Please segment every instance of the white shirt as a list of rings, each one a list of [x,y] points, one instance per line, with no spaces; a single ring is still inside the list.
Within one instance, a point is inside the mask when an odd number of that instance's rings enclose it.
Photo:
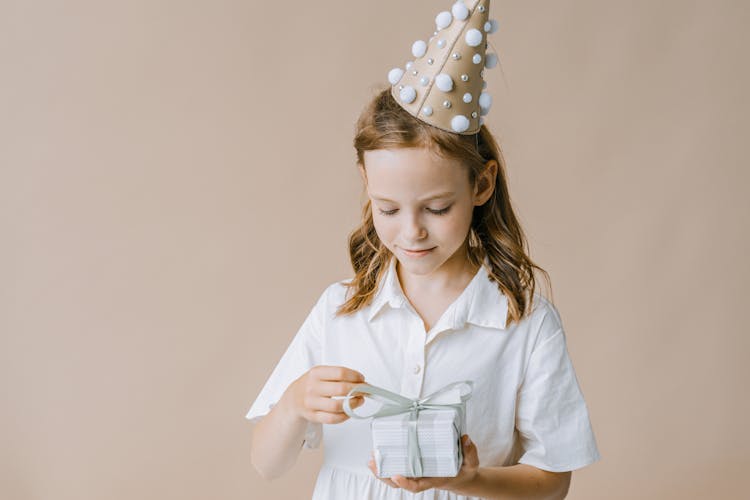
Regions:
[[[413,398],[423,397],[454,381],[471,380],[474,384],[473,396],[467,402],[466,432],[477,446],[480,466],[505,466],[523,463],[554,472],[571,471],[593,463],[600,458],[584,400],[568,352],[560,316],[553,305],[536,293],[531,315],[507,327],[508,299],[489,278],[484,265],[429,331],[402,291],[392,257],[386,274],[371,304],[350,315],[334,317],[336,307],[345,301],[346,288],[341,280],[326,287],[245,416],[253,421],[267,414],[293,381],[315,365],[345,366],[363,374],[367,383]],[[468,498],[435,488],[418,494],[390,487],[374,476],[367,466],[372,446],[369,420],[349,419],[339,424],[308,423],[304,446],[317,449],[323,437],[325,459],[317,479],[312,499],[459,499]],[[355,411],[366,414],[379,405],[369,400]]]

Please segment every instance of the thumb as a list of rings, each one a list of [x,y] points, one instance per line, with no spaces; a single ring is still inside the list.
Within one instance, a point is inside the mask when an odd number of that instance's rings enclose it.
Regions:
[[[462,436],[462,441],[464,460],[465,465],[471,467],[478,467],[479,463],[478,454],[476,446],[467,434]]]

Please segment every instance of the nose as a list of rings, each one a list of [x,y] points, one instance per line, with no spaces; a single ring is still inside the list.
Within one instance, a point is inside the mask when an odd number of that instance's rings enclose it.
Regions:
[[[403,229],[404,239],[407,243],[416,242],[425,239],[427,236],[427,231],[420,216],[416,214],[414,214],[406,218],[405,225]]]

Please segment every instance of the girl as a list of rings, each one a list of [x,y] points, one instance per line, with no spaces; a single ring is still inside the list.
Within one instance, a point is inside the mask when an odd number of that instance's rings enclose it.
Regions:
[[[567,349],[561,318],[553,304],[536,292],[535,270],[549,276],[527,256],[527,242],[511,205],[502,154],[488,129],[467,110],[466,121],[455,119],[460,107],[453,102],[451,114],[423,113],[433,97],[439,103],[451,92],[434,88],[435,96],[417,94],[418,110],[409,109],[411,92],[402,72],[388,75],[392,86],[379,92],[358,119],[354,142],[359,170],[368,196],[361,225],[348,238],[354,277],[326,287],[246,415],[255,425],[251,454],[254,467],[266,478],[278,477],[292,466],[302,447],[317,448],[323,439],[326,453],[313,495],[314,499],[364,499],[565,498],[573,471],[600,459],[586,407]],[[423,478],[377,478],[371,455],[370,421],[347,418],[340,400],[358,383],[367,383],[416,399],[461,379],[473,381],[474,392],[466,407],[466,435],[462,436],[463,463],[457,477]],[[469,12],[486,15],[488,0],[471,3]],[[470,30],[473,17],[465,16],[466,24],[455,28],[459,38]],[[372,403],[360,397],[352,399],[352,408]],[[443,61],[442,71],[448,71],[450,56]],[[418,66],[416,78],[428,68]],[[462,77],[467,68],[455,67]]]

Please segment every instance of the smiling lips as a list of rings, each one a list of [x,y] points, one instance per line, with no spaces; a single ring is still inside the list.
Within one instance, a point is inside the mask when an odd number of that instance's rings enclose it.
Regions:
[[[402,249],[407,255],[412,256],[418,256],[425,255],[435,248],[434,247],[432,248],[420,250],[411,250],[403,248]]]

